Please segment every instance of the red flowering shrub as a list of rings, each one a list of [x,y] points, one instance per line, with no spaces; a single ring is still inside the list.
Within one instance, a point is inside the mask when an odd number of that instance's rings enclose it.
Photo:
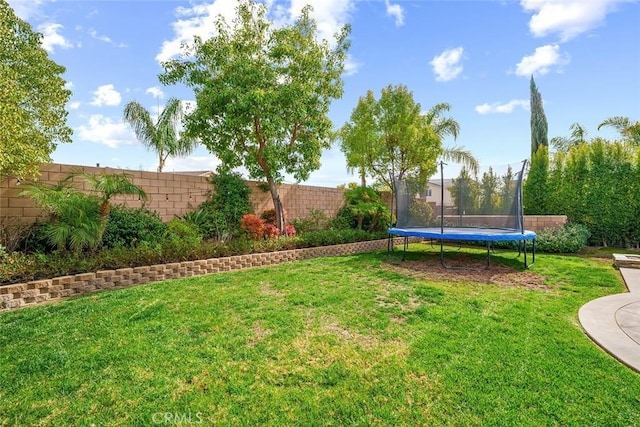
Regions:
[[[275,225],[268,223],[264,225],[264,237],[267,239],[273,239],[277,238],[280,234],[280,231]]]
[[[284,227],[284,231],[285,235],[290,236],[295,236],[296,234],[296,230],[294,226],[290,224],[288,224]]]
[[[263,238],[265,231],[265,225],[264,220],[257,216],[252,214],[245,214],[241,219],[241,230],[251,239],[255,240],[259,240]]]

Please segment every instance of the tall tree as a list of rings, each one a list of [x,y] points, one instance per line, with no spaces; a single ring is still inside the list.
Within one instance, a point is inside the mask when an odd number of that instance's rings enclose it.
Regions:
[[[410,176],[419,176],[425,179],[436,171],[436,160],[442,152],[441,140],[422,114],[420,104],[415,102],[413,95],[405,85],[396,86],[390,85],[381,90],[381,96],[377,101],[370,90],[365,97],[360,98],[358,104],[354,109],[349,121],[341,128],[342,148],[348,163],[365,169],[367,173],[381,181],[395,192],[395,181],[404,179]]]
[[[360,97],[359,101],[352,113],[349,122],[345,124],[338,132],[338,136],[341,141],[341,149],[346,158],[348,171],[358,170],[361,180],[361,187],[366,186],[366,176],[371,156],[370,146],[377,140],[379,133],[377,122],[377,102],[372,91],[370,89],[365,97]]]
[[[612,127],[619,133],[625,142],[629,142],[636,146],[640,146],[640,121],[633,122],[627,117],[615,116],[606,119],[601,123],[599,124],[597,129],[599,130],[603,127]]]
[[[531,152],[532,156],[535,154],[540,146],[548,147],[548,123],[544,111],[542,98],[539,92],[532,74],[530,81],[530,104],[531,118],[530,122],[531,132]]]
[[[549,193],[548,184],[549,162],[548,150],[546,146],[540,146],[536,152],[532,157],[530,169],[526,180],[523,184],[523,195],[524,213],[528,215],[544,215],[549,213],[547,209]]]
[[[33,31],[29,24],[18,18],[5,0],[0,1],[0,177],[13,175],[19,178],[32,178],[38,175],[40,163],[50,162],[50,155],[55,149],[57,143],[71,142],[72,131],[66,124],[67,113],[64,107],[72,92],[65,88],[65,80],[61,77],[66,69],[48,58],[47,53],[41,46],[42,35]]]
[[[166,161],[168,157],[181,157],[186,156],[193,152],[197,144],[197,140],[188,136],[178,134],[178,127],[184,115],[183,103],[178,98],[170,98],[155,122],[152,118],[149,111],[136,101],[129,102],[124,108],[124,120],[132,127],[137,138],[149,149],[156,152],[158,156],[158,172],[162,172]]]
[[[283,207],[278,194],[278,184],[282,182],[285,172],[300,181],[307,179],[311,171],[319,169],[322,150],[330,147],[333,134],[331,121],[327,116],[331,100],[341,97],[343,90],[342,75],[349,45],[348,36],[351,28],[345,25],[335,37],[335,44],[332,48],[327,40],[317,41],[317,25],[311,17],[311,6],[303,8],[298,18],[291,25],[277,26],[267,16],[267,6],[253,1],[240,0],[232,27],[220,16],[216,22],[216,35],[205,41],[196,37],[194,43],[185,51],[187,59],[170,61],[164,64],[165,71],[160,77],[162,84],[173,84],[183,82],[194,90],[197,106],[185,119],[185,133],[190,137],[197,138],[222,161],[224,169],[245,166],[252,178],[266,180],[276,212],[276,221],[279,228],[283,229]]]
[[[348,167],[359,170],[376,178],[394,192],[394,180],[404,179],[408,176],[419,176],[424,178],[435,172],[437,158],[464,164],[475,173],[478,169],[478,161],[463,147],[443,147],[442,142],[448,135],[457,138],[460,130],[459,124],[454,118],[443,116],[451,107],[446,103],[436,104],[425,113],[421,112],[420,104],[414,101],[412,93],[404,86],[395,86],[389,85],[381,91],[381,98],[377,101],[372,91],[368,91],[366,96],[360,98],[350,117],[350,121],[344,124],[339,132],[342,150],[345,154]]]

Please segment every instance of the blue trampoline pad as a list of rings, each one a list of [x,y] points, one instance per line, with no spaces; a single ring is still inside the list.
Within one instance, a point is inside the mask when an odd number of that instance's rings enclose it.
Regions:
[[[429,239],[452,240],[477,241],[518,241],[531,240],[536,238],[536,233],[528,230],[523,231],[511,229],[488,228],[474,227],[446,227],[442,229],[439,227],[417,227],[415,228],[390,228],[386,231],[390,234],[405,237],[421,237]]]

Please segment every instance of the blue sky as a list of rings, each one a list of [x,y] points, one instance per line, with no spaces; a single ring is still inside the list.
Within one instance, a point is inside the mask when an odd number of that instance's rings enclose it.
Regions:
[[[441,101],[452,105],[450,115],[462,125],[459,140],[445,139],[445,146],[464,145],[486,166],[520,162],[530,155],[529,100],[529,77],[533,74],[544,101],[544,108],[549,124],[549,136],[568,136],[571,123],[580,122],[592,136],[615,137],[613,132],[595,129],[604,118],[619,115],[640,120],[640,2],[624,0],[417,1],[383,0],[267,0],[275,17],[284,23],[296,16],[305,4],[312,3],[322,38],[330,35],[347,22],[353,26],[343,98],[333,102],[329,115],[337,128],[347,121],[360,96],[371,88],[378,97],[381,89],[389,84],[406,84],[424,110]],[[9,0],[16,13],[44,35],[43,44],[52,59],[67,68],[65,77],[73,93],[68,106],[68,124],[74,129],[73,144],[60,144],[52,156],[55,162],[149,170],[157,168],[157,157],[142,146],[121,119],[125,103],[135,99],[154,112],[171,95],[188,101],[194,97],[186,87],[160,85],[157,76],[162,70],[160,63],[180,53],[180,43],[192,41],[194,35],[212,36],[214,15],[233,16],[236,0],[194,1],[91,1]],[[323,154],[321,169],[313,173],[306,184],[332,187],[358,179],[348,173],[338,144]],[[219,162],[201,146],[190,158],[169,159],[164,171],[213,170]]]

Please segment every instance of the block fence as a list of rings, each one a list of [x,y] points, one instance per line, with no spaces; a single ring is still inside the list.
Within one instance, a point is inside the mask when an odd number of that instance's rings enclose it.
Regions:
[[[344,255],[362,253],[387,248],[388,239],[346,244],[263,253],[259,253],[201,260],[102,271],[72,275],[3,286],[0,286],[0,312],[67,298],[102,290],[123,288],[136,285],[221,272],[234,271],[320,257]],[[394,245],[402,244],[402,238],[395,238]]]
[[[79,166],[51,163],[41,165],[39,182],[51,185],[57,184],[73,172],[80,170],[90,174],[112,174],[125,173],[131,175],[135,184],[143,188],[149,197],[144,207],[158,212],[163,221],[169,221],[176,215],[182,215],[194,209],[207,199],[207,192],[213,189],[208,177],[178,172],[172,173],[125,170],[102,167]],[[289,219],[306,217],[314,210],[321,210],[329,217],[335,216],[344,202],[342,189],[292,184],[282,184],[279,188],[279,195]],[[25,185],[10,177],[0,181],[0,216],[24,223],[33,223],[43,213],[31,199],[20,195]],[[246,181],[251,191],[250,200],[257,214],[274,207],[269,192],[262,191],[259,181]],[[133,196],[120,196],[113,199],[113,204],[123,204],[130,207],[141,207],[144,203]],[[81,190],[88,192],[90,187],[82,180],[74,177],[73,183]]]
[[[559,228],[566,224],[567,220],[566,215],[524,215],[524,228],[527,230],[536,231],[540,231],[546,228]],[[482,224],[486,226],[501,227],[505,222],[506,217],[501,215],[484,215],[482,216],[466,215],[463,218],[470,223]],[[455,215],[444,215],[445,222],[453,224],[458,223],[459,216]],[[439,215],[437,219],[439,221]]]

